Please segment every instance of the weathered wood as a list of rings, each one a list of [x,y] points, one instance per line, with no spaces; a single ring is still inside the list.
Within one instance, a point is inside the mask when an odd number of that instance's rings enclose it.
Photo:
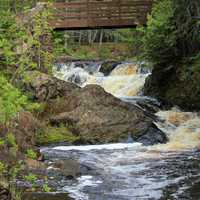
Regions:
[[[50,23],[54,29],[82,29],[89,28],[124,27],[128,27],[140,25],[145,25],[148,13],[150,13],[152,6],[153,0],[94,0],[80,0],[76,2],[71,2],[53,3],[53,7],[55,11],[54,18]]]

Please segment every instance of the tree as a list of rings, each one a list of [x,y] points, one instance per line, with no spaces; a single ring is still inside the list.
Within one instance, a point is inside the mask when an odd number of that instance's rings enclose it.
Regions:
[[[198,52],[200,47],[200,27],[196,16],[200,16],[200,1],[192,0],[161,0],[156,3],[151,14],[148,19],[147,27],[146,32],[144,38],[144,46],[145,56],[148,60],[156,65],[168,66],[177,62],[180,62],[183,58],[188,57]]]

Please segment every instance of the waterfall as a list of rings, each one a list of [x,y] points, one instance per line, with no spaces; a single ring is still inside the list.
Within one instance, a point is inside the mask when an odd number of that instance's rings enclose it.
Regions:
[[[156,123],[159,128],[168,135],[169,139],[169,143],[165,145],[157,145],[159,146],[163,149],[170,150],[177,150],[191,148],[199,148],[200,146],[200,117],[197,113],[193,112],[183,112],[176,108],[174,108],[168,111],[159,111],[156,115],[160,117],[160,119],[164,120],[164,123],[158,122]]]
[[[82,68],[78,67],[72,62],[73,63],[64,64],[54,67],[54,73],[56,77],[66,81],[69,81],[79,85],[79,86],[83,87],[89,84],[97,84],[101,86],[108,92],[114,95],[115,96],[120,97],[129,96],[127,97],[137,96],[141,91],[144,85],[146,77],[151,73],[148,71],[144,73],[141,73],[141,71],[135,63],[126,63],[118,65],[110,74],[109,76],[104,76],[103,73],[100,73],[99,70],[101,68],[101,64],[97,64],[93,66],[92,70],[89,71],[89,67],[87,65]]]

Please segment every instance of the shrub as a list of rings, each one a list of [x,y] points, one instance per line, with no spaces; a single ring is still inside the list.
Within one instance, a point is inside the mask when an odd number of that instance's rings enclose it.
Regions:
[[[51,190],[51,189],[48,185],[48,183],[44,183],[46,184],[43,184],[42,189],[43,192],[50,192]]]
[[[155,64],[160,64],[167,63],[175,58],[176,54],[176,42],[175,31],[175,27],[171,20],[173,16],[173,12],[172,1],[170,0],[160,0],[154,7],[151,16],[148,17],[148,21],[147,26],[146,33],[144,37],[144,45],[145,57],[150,61]]]
[[[151,14],[148,18],[147,28],[143,39],[144,47],[145,57],[154,64],[157,65],[169,66],[171,64],[176,64],[186,57],[190,57],[199,51],[200,45],[200,26],[196,17],[200,15],[200,10],[198,9],[200,6],[200,1],[180,0],[161,0],[156,2]]]
[[[8,145],[11,147],[16,147],[17,146],[16,142],[15,137],[12,133],[8,133],[6,136],[6,140]]]
[[[38,104],[29,102],[27,97],[21,93],[18,89],[13,86],[7,81],[5,77],[0,74],[0,123],[5,123],[9,121],[12,118],[16,116],[16,114],[24,109],[31,111],[35,110],[36,109],[37,110],[39,106]]]
[[[37,176],[35,174],[31,173],[29,173],[29,174],[24,176],[25,181],[27,181],[31,183],[31,184],[35,184],[36,180],[37,180]]]
[[[6,171],[6,167],[4,163],[0,161],[0,175],[1,175]]]
[[[31,159],[36,159],[37,158],[37,154],[34,150],[30,149],[28,149],[26,153],[26,156]]]

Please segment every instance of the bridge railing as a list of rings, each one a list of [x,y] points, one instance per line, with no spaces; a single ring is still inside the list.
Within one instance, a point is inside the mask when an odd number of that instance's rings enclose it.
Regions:
[[[87,27],[99,27],[128,26],[142,24],[146,24],[147,13],[149,13],[151,9],[152,5],[152,0],[81,0],[77,1],[71,2],[58,2],[53,4],[55,11],[55,17],[52,23],[55,28],[70,27],[74,28]]]

